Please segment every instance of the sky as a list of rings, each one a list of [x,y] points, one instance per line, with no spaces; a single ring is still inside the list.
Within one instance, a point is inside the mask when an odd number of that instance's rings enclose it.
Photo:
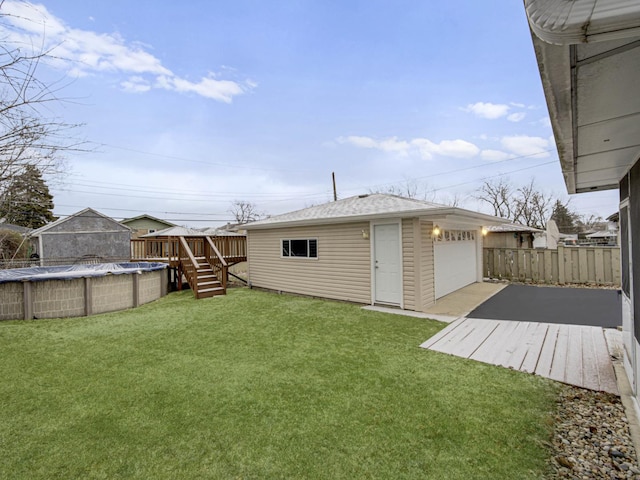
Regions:
[[[570,208],[580,214],[607,216],[618,210],[617,190],[568,196],[562,176],[523,5],[512,0],[443,2],[358,0],[218,1],[113,0],[108,2],[60,0],[28,4],[4,0],[0,12],[8,13],[0,32],[7,42],[49,50],[52,58],[38,66],[37,77],[63,87],[49,113],[68,123],[83,124],[72,133],[85,141],[82,152],[67,152],[64,176],[48,179],[58,217],[90,207],[117,219],[146,214],[196,228],[233,222],[232,202],[252,202],[260,213],[274,215],[333,200],[332,172],[339,198],[415,185],[431,200],[447,204],[457,199],[460,207],[491,213],[491,209],[476,198],[483,182],[504,179],[517,188],[533,180],[542,192],[570,201]]]

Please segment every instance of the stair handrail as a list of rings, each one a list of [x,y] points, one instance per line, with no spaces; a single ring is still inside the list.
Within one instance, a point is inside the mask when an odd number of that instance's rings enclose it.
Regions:
[[[189,246],[184,237],[180,236],[179,239],[178,254],[180,265],[195,296],[198,297],[198,293],[197,270],[198,264]]]
[[[213,255],[207,255],[207,249],[205,249],[205,258],[216,274],[218,278],[221,283],[224,292],[226,292],[227,284],[227,279],[228,265],[226,261],[212,240],[210,236],[206,236],[206,241],[209,246],[210,251],[213,252]],[[219,276],[217,272],[220,272]]]

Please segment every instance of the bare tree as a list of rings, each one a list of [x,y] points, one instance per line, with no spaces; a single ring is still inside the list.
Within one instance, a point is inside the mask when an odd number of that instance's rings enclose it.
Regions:
[[[600,216],[591,214],[591,215],[586,214],[580,216],[576,222],[581,232],[585,232],[602,230],[606,229],[606,221]]]
[[[548,193],[541,191],[536,185],[534,180],[523,186],[516,188],[507,180],[502,179],[495,181],[485,181],[478,191],[476,198],[492,206],[494,215],[532,227],[544,229],[553,212],[553,205],[560,200]]]
[[[237,224],[245,224],[254,221],[258,220],[266,215],[258,211],[257,206],[251,202],[239,200],[232,201],[232,205],[229,211],[234,217]]]
[[[71,131],[80,125],[67,123],[51,114],[51,104],[62,101],[58,94],[64,86],[57,82],[48,84],[38,79],[37,72],[41,63],[51,56],[51,51],[46,51],[33,45],[12,42],[10,38],[0,38],[0,197],[12,179],[24,173],[27,167],[34,167],[46,177],[61,172],[61,165],[65,151],[82,150],[83,143],[75,140],[71,135]],[[4,2],[0,1],[0,21],[7,30],[11,29],[9,19],[10,15],[2,10]]]
[[[493,210],[493,215],[507,219],[513,219],[513,210],[515,206],[513,200],[513,187],[506,179],[500,179],[496,181],[485,181],[478,191],[476,198],[490,205]]]
[[[402,183],[395,184],[382,188],[377,188],[369,189],[370,194],[378,193],[395,195],[407,198],[421,200],[434,203],[438,203],[453,207],[457,207],[461,204],[462,198],[459,193],[452,193],[436,194],[438,189],[430,188],[428,183],[419,182],[414,179],[408,178]]]
[[[369,193],[373,194],[380,193],[400,196],[408,198],[416,198],[423,199],[422,197],[426,196],[427,190],[426,185],[420,185],[415,179],[406,179],[404,183],[400,183],[388,186],[369,189]]]

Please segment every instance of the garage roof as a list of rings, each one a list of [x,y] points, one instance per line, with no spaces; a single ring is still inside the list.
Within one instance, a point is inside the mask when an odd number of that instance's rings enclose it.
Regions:
[[[373,220],[384,218],[397,218],[427,216],[431,219],[456,223],[463,223],[480,226],[504,223],[504,219],[460,208],[387,194],[367,194],[347,198],[272,217],[247,224],[243,227],[248,230],[255,229],[278,228],[290,226],[318,225],[323,224]]]

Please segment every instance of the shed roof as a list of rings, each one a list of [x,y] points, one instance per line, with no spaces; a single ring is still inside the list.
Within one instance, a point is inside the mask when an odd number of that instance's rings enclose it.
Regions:
[[[61,218],[44,226],[30,232],[29,236],[38,236],[43,233],[46,233],[47,231],[67,222],[71,221],[77,217],[82,216],[88,213],[92,215],[106,220],[116,225],[124,231],[130,231],[130,228],[118,222],[114,219],[95,210],[91,208],[86,208],[66,217]]]
[[[291,212],[246,224],[244,228],[248,230],[257,229],[280,228],[288,226],[319,225],[323,224],[340,223],[398,217],[402,218],[427,216],[434,220],[473,224],[478,226],[504,223],[504,219],[460,208],[387,194],[368,194],[355,196]]]

